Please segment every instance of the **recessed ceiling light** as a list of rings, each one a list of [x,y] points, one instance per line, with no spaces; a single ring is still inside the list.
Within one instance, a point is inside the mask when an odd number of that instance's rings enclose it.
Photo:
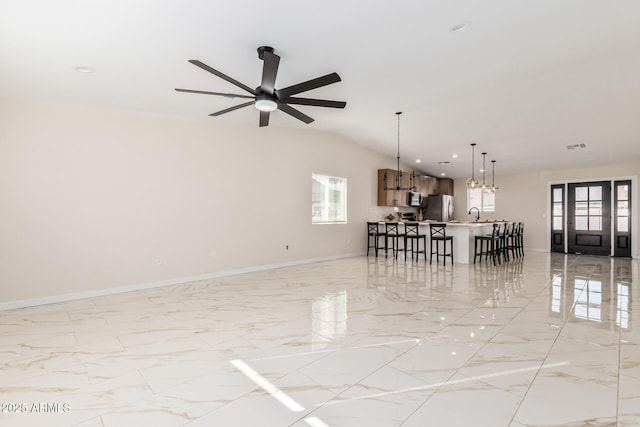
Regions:
[[[486,171],[484,169],[480,169],[479,172],[482,173]]]
[[[446,173],[443,172],[439,175],[443,176],[446,176]]]
[[[96,70],[94,68],[83,66],[73,66],[72,69],[77,72],[85,74],[88,74],[95,73]]]
[[[457,32],[462,31],[468,28],[471,24],[470,22],[466,21],[464,21],[450,27],[450,31],[453,32]]]
[[[457,154],[453,154],[452,157],[453,158],[458,158],[458,155]]]
[[[416,163],[421,163],[421,160],[420,159],[416,159]]]

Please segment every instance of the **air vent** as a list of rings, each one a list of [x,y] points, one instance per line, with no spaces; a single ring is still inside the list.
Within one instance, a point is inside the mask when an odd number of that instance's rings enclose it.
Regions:
[[[440,165],[451,165],[451,162],[449,161],[441,161],[436,164]]]
[[[578,149],[586,148],[586,144],[582,143],[578,144],[568,145],[565,147],[569,150]]]

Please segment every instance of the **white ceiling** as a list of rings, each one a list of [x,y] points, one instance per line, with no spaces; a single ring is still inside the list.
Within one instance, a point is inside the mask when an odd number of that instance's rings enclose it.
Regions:
[[[281,58],[276,87],[280,88],[336,71],[344,81],[299,95],[347,101],[346,110],[298,106],[317,121],[308,126],[281,112],[272,113],[270,126],[329,130],[395,157],[397,146],[396,111],[402,111],[400,143],[402,161],[409,163],[420,157],[419,169],[436,176],[445,171],[450,178],[470,176],[471,142],[477,142],[476,165],[481,168],[481,151],[488,151],[487,160],[496,159],[496,174],[557,169],[640,160],[640,24],[640,0],[437,0],[389,1],[368,0],[334,1],[274,0],[270,1],[176,0],[5,0],[0,3],[0,96],[14,96],[191,117],[258,126],[258,111],[249,107],[218,117],[207,117],[210,113],[243,101],[173,91],[177,87],[213,91],[243,93],[232,85],[186,62],[196,58],[254,88],[260,84],[262,66],[255,49],[261,45],[273,46]],[[75,65],[94,67],[98,72],[86,76],[71,69]],[[468,28],[454,33],[450,27],[468,21]],[[584,143],[585,149],[567,150],[566,145]],[[454,162],[448,167],[436,165],[445,159]]]

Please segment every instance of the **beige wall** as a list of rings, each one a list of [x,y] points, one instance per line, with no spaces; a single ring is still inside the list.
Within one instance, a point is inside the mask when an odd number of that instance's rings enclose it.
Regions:
[[[0,98],[0,222],[1,240],[0,303],[69,294],[207,275],[212,273],[363,253],[369,207],[376,204],[377,168],[393,167],[393,160],[337,136],[311,130],[288,130],[278,129],[228,125],[228,121],[211,118],[183,118]],[[348,181],[348,225],[311,225],[311,172],[347,177]]]
[[[481,213],[481,219],[504,219],[521,221],[525,222],[526,237],[525,246],[531,249],[549,251],[549,221],[548,217],[550,196],[548,191],[551,183],[614,179],[619,178],[630,178],[634,179],[632,193],[632,212],[638,212],[638,174],[640,170],[640,162],[629,163],[605,166],[600,167],[504,176],[496,176],[496,183],[500,188],[496,196],[496,213]],[[467,214],[465,179],[455,180],[455,206],[457,219],[471,219],[475,217],[475,212],[472,216]],[[636,214],[631,225],[634,236],[632,243],[632,252],[634,257],[638,258],[638,233],[640,222],[640,215]]]

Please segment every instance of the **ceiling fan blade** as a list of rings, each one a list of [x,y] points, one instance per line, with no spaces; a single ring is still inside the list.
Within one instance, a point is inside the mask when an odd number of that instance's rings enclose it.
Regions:
[[[189,60],[188,62],[192,63],[200,68],[213,74],[237,86],[254,95],[256,94],[255,90],[243,84],[219,71],[214,69],[198,60]]]
[[[266,111],[261,111],[260,113],[260,117],[259,126],[262,127],[268,126],[269,122],[270,114],[270,112]]]
[[[314,119],[306,115],[298,110],[293,108],[286,104],[282,103],[278,103],[278,109],[304,122],[304,123],[308,124],[314,121]]]
[[[335,108],[345,108],[346,102],[341,101],[337,101],[316,99],[290,97],[285,100],[286,104],[304,105]]]
[[[275,91],[278,97],[281,101],[286,102],[286,98],[293,95],[331,84],[341,81],[341,79],[336,72],[320,77],[304,82],[282,89]]]
[[[265,51],[263,54],[263,62],[264,60],[261,88],[263,92],[268,94],[273,95],[275,88],[275,82],[279,65],[280,57],[277,55],[269,51]]]
[[[214,113],[209,114],[209,116],[218,116],[238,109],[243,108],[247,106],[255,104],[254,103],[254,101],[250,101],[248,102],[231,107]]]
[[[228,93],[224,93],[204,91],[184,89],[176,88],[175,91],[189,93],[191,93],[213,95],[221,96],[229,98],[238,98],[255,99],[255,97],[253,96],[236,94]]]

